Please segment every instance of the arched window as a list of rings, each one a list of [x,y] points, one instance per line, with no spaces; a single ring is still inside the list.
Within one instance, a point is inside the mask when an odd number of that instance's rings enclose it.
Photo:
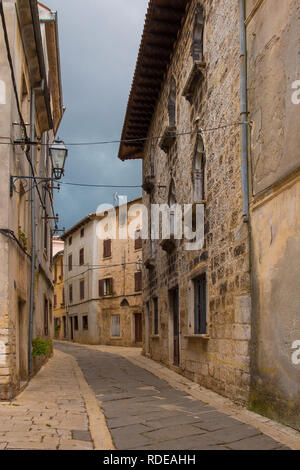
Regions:
[[[175,234],[175,221],[176,211],[173,209],[172,211],[172,205],[173,207],[176,203],[176,197],[174,180],[172,179],[170,186],[169,193],[169,199],[168,201],[170,209],[170,234],[173,235]]]
[[[176,82],[174,76],[171,77],[170,88],[168,104],[169,124],[170,127],[175,127],[176,125]]]
[[[200,201],[205,199],[205,168],[206,164],[204,143],[201,135],[198,135],[196,144],[194,160],[193,167],[193,179],[194,197],[194,201]]]
[[[203,47],[204,26],[205,22],[204,15],[204,11],[203,7],[200,3],[196,10],[194,25],[193,36],[193,41],[192,52],[193,58],[195,62],[203,62],[204,60]]]

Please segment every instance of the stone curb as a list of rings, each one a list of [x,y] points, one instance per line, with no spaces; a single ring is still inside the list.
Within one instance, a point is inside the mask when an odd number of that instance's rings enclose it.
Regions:
[[[68,354],[60,352],[60,354],[66,355],[70,359],[72,359],[73,366],[83,399],[84,399],[89,420],[90,433],[94,444],[94,450],[115,450],[111,435],[107,426],[105,417],[97,400],[93,392],[86,381],[84,376],[75,358]]]

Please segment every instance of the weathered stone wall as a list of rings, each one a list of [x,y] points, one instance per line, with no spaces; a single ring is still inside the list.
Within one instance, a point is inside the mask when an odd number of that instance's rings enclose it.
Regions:
[[[202,2],[205,9],[204,58],[206,65],[205,78],[197,88],[191,104],[181,95],[192,67],[191,46],[196,0],[192,4],[177,43],[148,135],[161,136],[168,124],[167,107],[170,80],[173,73],[177,84],[177,133],[193,131],[194,135],[179,135],[169,157],[160,149],[156,140],[146,146],[143,165],[144,176],[150,175],[150,154],[154,155],[156,186],[151,198],[144,192],[144,201],[148,206],[152,203],[168,203],[168,195],[171,179],[174,179],[177,204],[193,203],[192,174],[193,155],[196,141],[196,128],[195,119],[199,117],[199,125],[203,130],[206,158],[205,248],[199,252],[187,252],[182,241],[176,241],[176,250],[171,256],[165,253],[156,241],[155,269],[152,273],[144,268],[144,315],[146,315],[148,301],[151,309],[149,339],[149,351],[152,358],[173,367],[172,315],[168,290],[179,285],[180,319],[180,367],[175,369],[189,378],[230,398],[243,402],[248,400],[250,379],[249,370],[249,341],[251,337],[250,316],[251,308],[250,291],[248,226],[242,220],[240,125],[231,125],[222,129],[207,131],[222,125],[236,123],[240,120],[239,101],[239,9],[236,0]],[[208,288],[208,338],[201,338],[191,335],[189,320],[192,310],[190,292],[192,279],[202,272],[207,272]],[[159,298],[159,337],[153,337],[153,295]],[[150,247],[147,243],[144,249],[144,258],[148,257]]]
[[[295,81],[300,79],[299,62],[300,47],[299,38],[300,25],[299,21],[300,5],[299,0],[269,0],[262,3],[252,16],[249,7],[247,23],[249,92],[249,106],[250,118],[253,122],[250,139],[253,188],[251,207],[251,215],[253,283],[253,318],[252,365],[251,408],[256,411],[294,427],[300,430],[300,365],[293,358],[293,343],[300,341],[299,290],[300,229],[299,220],[300,185],[299,180],[300,154],[300,136],[299,132],[300,104],[293,103],[292,96],[295,90],[292,86]]]
[[[20,122],[16,104],[3,34],[1,31],[0,38],[1,55],[0,60],[0,157],[1,161],[0,172],[1,179],[0,194],[0,213],[1,229],[10,229],[27,252],[27,256],[15,240],[0,234],[0,399],[9,399],[17,393],[22,383],[28,380],[29,318],[31,262],[28,256],[31,252],[31,210],[28,180],[15,181],[15,189],[11,198],[9,185],[10,175],[31,175],[31,170],[23,149],[19,146],[3,145],[22,138],[22,131],[20,125],[12,125]],[[40,201],[36,193],[36,246],[37,250],[36,263],[35,293],[34,336],[44,336],[44,302],[45,296],[52,303],[52,274],[50,262],[50,223],[48,223],[48,250],[44,250],[44,224],[42,218],[45,214],[41,207]],[[23,117],[26,123],[30,122],[31,85],[16,13],[16,1],[12,0],[4,2],[5,16],[16,81],[18,97],[24,97],[20,104]],[[45,148],[35,148],[35,175],[50,176],[50,168],[45,169]],[[38,137],[46,140],[46,134],[39,133],[40,120],[36,119],[35,125]],[[47,214],[51,215],[51,204],[48,196],[46,200]],[[41,365],[35,362],[33,373]],[[53,138],[53,134],[49,131],[49,139]],[[52,327],[49,321],[50,333]],[[22,197],[22,190],[26,192]],[[24,89],[27,88],[27,97]]]

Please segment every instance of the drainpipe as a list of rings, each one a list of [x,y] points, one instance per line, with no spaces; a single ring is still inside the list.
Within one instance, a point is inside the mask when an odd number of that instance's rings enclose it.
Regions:
[[[242,135],[241,137],[242,153],[242,183],[243,205],[243,219],[245,223],[249,223],[249,186],[248,163],[248,117],[247,94],[247,57],[246,34],[246,30],[245,23],[246,15],[245,0],[239,0],[240,6],[240,103]]]
[[[31,183],[31,244],[32,248],[31,253],[32,256],[31,265],[30,297],[29,327],[28,350],[28,362],[29,376],[32,372],[33,366],[32,350],[33,330],[34,306],[34,291],[36,252],[36,244],[35,221],[35,182],[32,178]],[[34,142],[35,138],[35,89],[32,89],[31,96],[31,142]],[[35,161],[35,146],[31,144],[31,160],[34,169]]]

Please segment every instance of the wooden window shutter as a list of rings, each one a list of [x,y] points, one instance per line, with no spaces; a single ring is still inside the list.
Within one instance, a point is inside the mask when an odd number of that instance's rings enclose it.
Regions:
[[[111,241],[110,239],[108,240],[104,240],[104,245],[103,243],[104,250],[103,257],[106,258],[112,257],[111,256],[112,251],[111,248]]]
[[[54,267],[54,281],[56,284],[57,280],[57,262],[55,262]]]
[[[142,290],[142,272],[140,271],[135,273],[135,291],[138,292]]]
[[[73,287],[71,284],[69,287],[69,300],[71,304],[73,301]]]
[[[112,278],[108,281],[110,281],[110,295],[113,295],[113,278]]]
[[[79,258],[79,263],[81,267],[84,263],[84,249],[82,249],[84,248],[80,249]]]
[[[141,232],[139,231],[136,232],[135,245],[135,250],[143,249],[142,248],[142,243]]]
[[[68,262],[69,271],[72,271],[72,255],[69,255]]]
[[[49,300],[45,299],[44,304],[44,332],[45,336],[48,336],[49,332],[49,328],[48,311],[48,301]]]
[[[80,300],[83,300],[85,295],[85,284],[83,279],[81,282],[80,280]]]
[[[99,280],[99,296],[102,297],[104,296],[104,280]]]
[[[63,279],[64,271],[63,258],[61,258],[61,281]]]

